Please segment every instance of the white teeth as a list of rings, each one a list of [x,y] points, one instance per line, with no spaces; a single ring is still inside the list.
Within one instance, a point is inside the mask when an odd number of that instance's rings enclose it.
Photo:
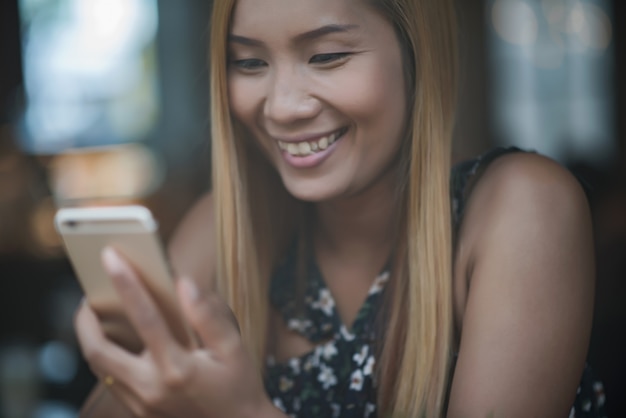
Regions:
[[[296,143],[289,143],[281,141],[278,141],[279,148],[284,151],[288,152],[290,155],[303,157],[326,149],[337,140],[341,132],[337,132],[323,137],[316,141],[304,141]]]
[[[307,142],[300,142],[298,146],[301,155],[308,155],[311,151],[311,147],[309,143]]]
[[[292,155],[298,155],[299,153],[299,146],[293,143],[289,143],[287,147],[287,152]]]

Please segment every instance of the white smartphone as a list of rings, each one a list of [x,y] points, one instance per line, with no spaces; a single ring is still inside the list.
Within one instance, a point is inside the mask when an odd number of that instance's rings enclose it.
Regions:
[[[58,211],[55,217],[55,225],[64,242],[67,254],[86,296],[88,302],[97,315],[108,338],[132,352],[141,352],[143,344],[125,315],[121,300],[118,296],[109,277],[103,268],[101,257],[103,249],[108,246],[112,247],[132,265],[142,278],[145,286],[158,305],[174,337],[185,346],[190,346],[192,341],[190,331],[181,313],[175,291],[174,283],[157,233],[158,226],[148,209],[141,206],[120,206],[116,207],[65,208]]]

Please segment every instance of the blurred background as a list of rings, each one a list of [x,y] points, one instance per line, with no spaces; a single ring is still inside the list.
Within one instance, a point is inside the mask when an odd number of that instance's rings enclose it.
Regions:
[[[210,186],[207,63],[207,24],[211,1],[202,0],[0,0],[0,417],[72,418],[95,380],[80,357],[72,328],[72,318],[81,294],[51,221],[57,208],[66,206],[137,203],[150,207],[159,222],[165,243],[187,209]],[[585,184],[594,215],[598,277],[596,311],[589,360],[606,386],[608,416],[626,416],[626,201],[626,19],[626,1],[614,0],[458,0],[462,64],[460,104],[455,142],[455,161],[468,158],[495,146],[513,145],[547,154],[573,170]]]

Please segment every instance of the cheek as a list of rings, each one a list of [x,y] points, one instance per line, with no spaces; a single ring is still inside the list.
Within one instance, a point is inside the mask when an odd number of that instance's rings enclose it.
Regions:
[[[260,140],[263,136],[258,127],[259,107],[262,100],[263,85],[256,80],[241,79],[235,78],[229,79],[228,86],[228,97],[231,116],[244,128],[246,140],[257,150],[261,152],[269,161],[272,161],[272,152],[273,148],[270,142],[266,141]]]
[[[371,145],[379,146],[393,138],[399,138],[403,130],[406,116],[406,94],[404,86],[402,70],[399,65],[386,67],[380,64],[381,61],[376,61],[365,71],[356,71],[340,83],[342,96],[350,99],[344,101],[347,111],[353,116],[361,135],[366,135],[375,141]]]
[[[255,96],[259,91],[259,86],[254,83],[247,82],[235,76],[232,76],[228,83],[229,104],[232,115],[238,120],[245,125],[247,129],[252,130],[255,116],[256,100]]]

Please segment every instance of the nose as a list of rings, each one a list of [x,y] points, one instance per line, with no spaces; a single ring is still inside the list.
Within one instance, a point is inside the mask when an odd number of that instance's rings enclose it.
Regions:
[[[304,74],[299,73],[297,68],[290,68],[278,71],[275,71],[270,81],[266,98],[264,105],[264,116],[274,123],[284,125],[296,123],[296,122],[313,118],[320,113],[322,106],[320,101],[311,92],[312,84]]]

